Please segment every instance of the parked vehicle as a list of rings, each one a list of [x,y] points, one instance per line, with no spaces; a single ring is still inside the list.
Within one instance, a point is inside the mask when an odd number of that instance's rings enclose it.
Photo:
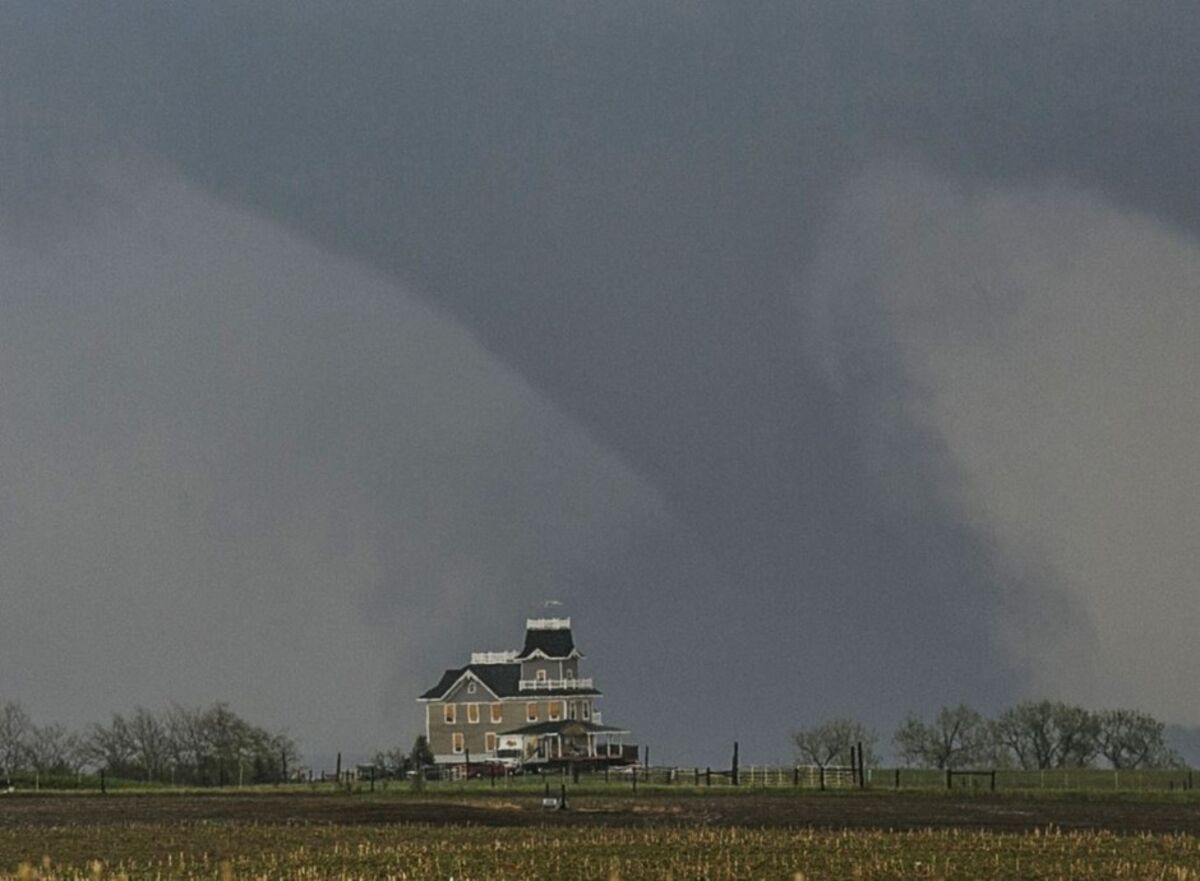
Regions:
[[[471,763],[466,773],[467,779],[485,779],[502,778],[510,773],[510,769],[504,764],[500,762],[488,761],[489,762]]]

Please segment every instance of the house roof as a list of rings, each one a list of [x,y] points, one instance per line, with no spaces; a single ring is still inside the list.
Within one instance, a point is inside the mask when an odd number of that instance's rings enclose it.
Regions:
[[[578,653],[575,648],[571,631],[569,627],[543,628],[526,628],[524,645],[517,659],[527,659],[537,651],[550,658],[566,658]]]
[[[423,700],[431,700],[443,697],[467,672],[471,673],[499,698],[519,694],[520,664],[477,664],[446,670],[437,684],[419,697]]]
[[[466,673],[470,672],[488,689],[498,698],[524,697],[533,700],[548,697],[579,696],[594,696],[602,694],[599,690],[591,688],[555,689],[538,689],[534,691],[522,691],[519,687],[521,671],[520,662],[510,664],[470,664],[463,667],[446,670],[437,684],[420,696],[418,700],[437,700],[445,696]]]
[[[603,725],[584,720],[558,720],[529,724],[522,727],[501,732],[501,735],[542,735],[565,734],[575,736],[586,734],[628,734],[629,730],[611,726]]]

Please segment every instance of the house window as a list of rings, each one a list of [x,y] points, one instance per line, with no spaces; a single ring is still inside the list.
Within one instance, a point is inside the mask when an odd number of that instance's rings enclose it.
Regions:
[[[497,738],[495,732],[487,732],[485,735],[485,751],[490,753],[495,751]]]
[[[444,720],[446,724],[454,724],[456,721],[456,704],[444,704]]]
[[[535,702],[529,702],[527,705],[527,722],[536,722],[538,719],[538,704]]]
[[[561,719],[561,703],[557,701],[552,701],[548,703],[548,719],[551,721],[556,721]]]
[[[467,687],[467,692],[470,694],[474,694],[476,691],[476,684],[473,680],[468,682]]]
[[[582,718],[585,720],[589,720],[591,715],[590,708],[590,702],[586,701],[582,703]]]
[[[577,703],[571,702],[569,705],[569,719],[574,720],[577,718]]]
[[[479,704],[472,703],[467,705],[467,721],[471,724],[475,724],[479,722],[480,715],[479,712]]]
[[[537,681],[546,681],[547,677],[547,671],[544,669],[538,669],[536,672],[535,677]]]
[[[465,744],[464,735],[462,732],[454,732],[452,735],[452,751],[457,754],[463,753]]]
[[[503,719],[503,704],[499,703],[494,703],[490,705],[490,719],[492,723],[500,724]]]

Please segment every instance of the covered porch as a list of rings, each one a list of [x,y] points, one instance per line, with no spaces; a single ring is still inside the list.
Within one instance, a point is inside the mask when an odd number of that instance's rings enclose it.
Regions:
[[[540,763],[574,761],[616,762],[622,760],[624,755],[624,736],[628,734],[628,730],[583,720],[562,720],[551,722],[535,723],[505,732],[501,736],[514,735],[523,737],[525,744],[525,759],[527,763]]]

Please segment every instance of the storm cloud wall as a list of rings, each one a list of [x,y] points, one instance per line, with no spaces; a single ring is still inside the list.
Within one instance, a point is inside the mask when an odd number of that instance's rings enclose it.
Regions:
[[[483,533],[443,527],[427,570],[386,548],[403,537],[355,531],[381,559],[378,572],[345,588],[369,609],[362,626],[429,608],[427,620],[392,632],[383,704],[405,703],[420,681],[467,650],[462,638],[504,640],[503,629],[476,627],[479,602],[519,618],[544,598],[566,599],[593,630],[591,654],[609,670],[608,691],[634,727],[684,754],[739,735],[757,750],[783,752],[787,727],[843,712],[886,727],[902,713],[966,699],[986,707],[1064,682],[1104,697],[1087,679],[1095,643],[1087,604],[1050,548],[1014,549],[995,525],[996,510],[973,496],[972,461],[926,404],[955,377],[921,370],[932,342],[892,308],[899,272],[851,231],[898,196],[877,170],[901,162],[936,192],[1060,186],[1194,232],[1197,15],[1184,3],[1137,11],[1112,3],[1078,11],[1040,4],[779,4],[746,9],[732,4],[361,4],[335,13],[318,4],[221,3],[185,9],[129,2],[98,9],[88,4],[10,4],[5,37],[4,224],[23,249],[54,239],[109,198],[92,183],[107,162],[182,178],[183,188],[311,241],[326,254],[367,266],[465,332],[544,409],[571,425],[586,453],[616,462],[630,489],[582,504],[610,528],[542,544],[532,511],[572,504],[575,470],[543,486],[536,425],[488,441],[490,468],[460,490],[377,499],[379,522],[408,522],[444,505],[452,522],[485,506],[496,518]],[[972,305],[944,320],[972,325],[974,278],[932,273],[949,302]],[[395,442],[392,433],[366,428],[350,474]],[[508,522],[530,524],[529,537],[491,545],[485,534]],[[476,576],[449,594],[445,574],[467,557]],[[445,633],[443,657],[433,661],[417,632]],[[486,487],[513,462],[527,463],[499,494]],[[423,470],[425,453],[396,454],[397,468]],[[927,259],[957,265],[973,256],[928,249]],[[349,296],[330,285],[328,308],[354,310]],[[995,309],[1020,310],[1027,295],[1015,287]],[[728,709],[726,722],[711,724],[712,701]],[[438,396],[429,379],[395,377]],[[1046,677],[1049,656],[1070,674]],[[1011,254],[1010,229],[995,248]]]

